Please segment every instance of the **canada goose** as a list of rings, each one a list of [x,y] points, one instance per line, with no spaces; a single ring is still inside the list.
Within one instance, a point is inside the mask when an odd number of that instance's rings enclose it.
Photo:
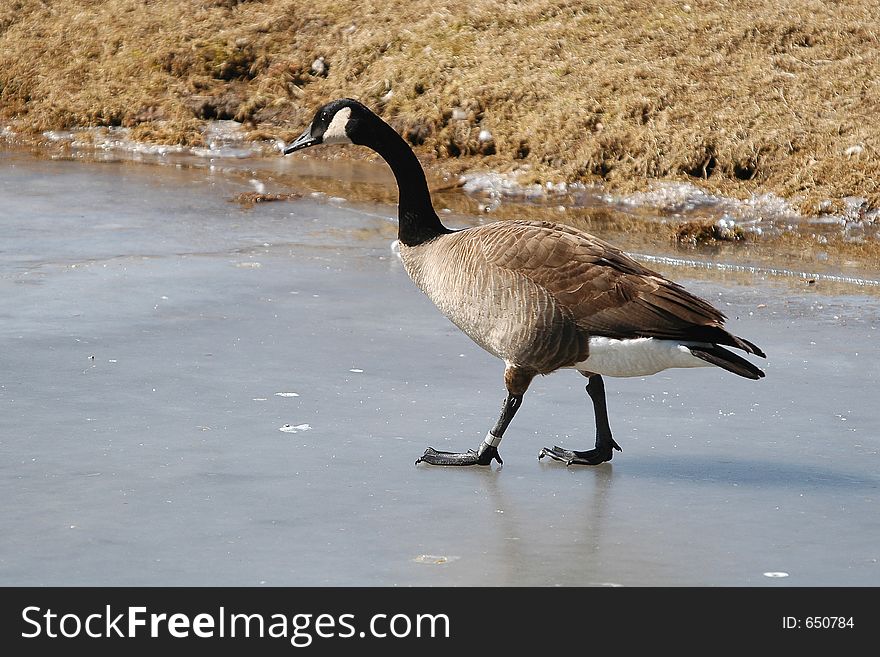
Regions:
[[[608,420],[603,377],[645,376],[669,368],[716,366],[753,380],[765,374],[751,363],[723,347],[727,345],[764,358],[761,348],[724,330],[724,315],[709,304],[600,239],[568,226],[542,221],[501,221],[462,230],[451,230],[443,225],[434,210],[424,172],[412,149],[390,126],[357,100],[339,99],[320,107],[309,127],[283,151],[285,155],[318,144],[352,143],[372,148],[390,165],[399,189],[399,253],[408,275],[447,317],[481,347],[504,361],[507,395],[499,418],[477,449],[458,454],[428,448],[417,461],[435,465],[489,465],[493,459],[502,462],[497,449],[534,376],[572,367],[588,378],[586,390],[593,403],[596,423],[595,449],[583,451],[544,447],[538,455],[571,464],[595,465],[612,459],[613,449],[621,449],[613,439]]]

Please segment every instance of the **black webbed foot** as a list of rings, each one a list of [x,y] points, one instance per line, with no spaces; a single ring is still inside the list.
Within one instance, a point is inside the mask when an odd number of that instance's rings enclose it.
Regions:
[[[611,461],[614,449],[622,451],[618,444],[612,438],[609,442],[605,443],[591,450],[581,451],[569,450],[555,446],[552,449],[544,447],[539,453],[538,458],[541,459],[546,456],[558,461],[563,462],[568,466],[573,465],[598,465],[605,462]]]
[[[493,459],[497,460],[499,464],[504,464],[495,446],[489,446],[484,444],[479,452],[473,450],[463,453],[459,453],[439,451],[429,447],[421,457],[416,460],[415,464],[423,462],[433,465],[452,466],[489,465]]]

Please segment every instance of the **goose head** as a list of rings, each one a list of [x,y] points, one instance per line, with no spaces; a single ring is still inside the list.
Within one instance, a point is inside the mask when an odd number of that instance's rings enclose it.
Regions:
[[[393,128],[360,102],[349,98],[342,98],[330,102],[318,109],[311,123],[302,134],[283,150],[284,155],[321,144],[354,144],[368,147],[377,153],[389,166],[396,179],[399,193],[398,211],[399,225],[398,238],[403,245],[412,246],[424,243],[440,235],[454,232],[441,224],[432,204],[430,193],[424,171],[413,150]]]
[[[349,98],[344,98],[330,102],[318,109],[311,123],[300,136],[283,150],[285,155],[319,144],[366,144],[371,124],[378,118],[366,107],[357,101]]]

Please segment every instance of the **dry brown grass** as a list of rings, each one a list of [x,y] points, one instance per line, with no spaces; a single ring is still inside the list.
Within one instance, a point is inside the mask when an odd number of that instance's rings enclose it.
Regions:
[[[689,221],[678,224],[675,230],[676,243],[690,245],[713,244],[717,242],[738,242],[746,239],[747,234],[740,226],[724,227],[715,222],[705,221]]]
[[[298,133],[320,103],[339,96],[359,97],[397,127],[431,166],[451,172],[480,168],[519,171],[527,180],[600,181],[622,191],[641,189],[652,179],[691,180],[710,190],[734,196],[771,191],[811,211],[847,196],[866,196],[872,208],[880,205],[880,24],[876,0],[794,0],[784,3],[724,2],[703,0],[497,1],[483,0],[393,3],[352,0],[340,3],[287,0],[118,0],[114,2],[13,0],[0,7],[0,118],[20,132],[94,125],[129,125],[140,140],[200,144],[203,120],[229,117],[247,123],[255,136],[289,138]],[[328,65],[323,75],[310,71],[318,56]],[[493,134],[491,142],[477,140],[484,128]]]
[[[301,198],[302,195],[298,193],[269,194],[256,192],[244,192],[236,195],[228,200],[239,204],[245,208],[251,208],[255,205],[261,203],[285,201]]]

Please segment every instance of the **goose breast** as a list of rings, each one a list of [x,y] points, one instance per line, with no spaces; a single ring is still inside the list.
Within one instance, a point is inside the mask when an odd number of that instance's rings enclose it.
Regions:
[[[508,363],[544,374],[583,360],[587,354],[588,337],[578,326],[572,313],[545,285],[528,275],[528,269],[536,267],[564,268],[567,249],[544,237],[539,225],[528,222],[498,222],[445,235],[414,247],[401,246],[400,255],[408,274],[444,315],[483,348]]]

